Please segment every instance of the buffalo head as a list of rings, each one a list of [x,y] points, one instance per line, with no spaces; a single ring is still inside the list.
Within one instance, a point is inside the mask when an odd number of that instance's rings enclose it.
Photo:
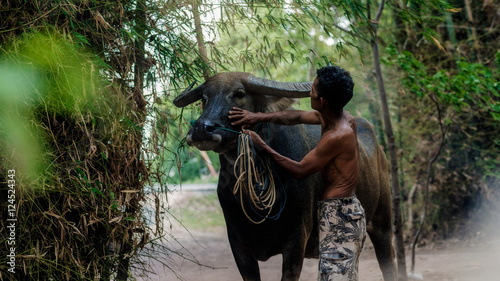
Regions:
[[[237,72],[228,72],[215,75],[193,90],[192,85],[174,99],[173,103],[178,107],[184,107],[201,99],[203,112],[186,136],[187,143],[201,150],[211,150],[222,153],[237,146],[237,134],[225,129],[238,131],[242,128],[236,128],[231,125],[227,113],[234,107],[238,107],[255,112],[271,112],[289,108],[296,98],[308,97],[312,86],[312,82],[297,83],[287,82],[278,82],[256,77],[249,73]]]

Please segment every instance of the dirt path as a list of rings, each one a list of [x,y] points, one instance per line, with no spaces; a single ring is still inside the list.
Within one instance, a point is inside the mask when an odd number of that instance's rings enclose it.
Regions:
[[[181,280],[192,281],[196,280],[213,281],[228,281],[241,280],[231,252],[224,227],[217,227],[207,232],[189,232],[179,227],[174,227],[173,236],[177,238],[177,242],[170,242],[169,247],[182,254],[183,257],[170,254],[170,259],[166,261],[171,269],[166,268],[158,262],[152,262],[152,269],[155,274],[149,274],[147,278],[137,280]],[[493,239],[488,242],[484,242],[474,244],[457,241],[448,241],[445,246],[417,250],[415,274],[418,277],[413,280],[458,281],[500,281],[500,239]],[[360,259],[360,281],[383,281],[370,241],[365,246]],[[274,256],[266,262],[260,262],[262,280],[279,281],[281,277],[281,256]],[[304,265],[300,280],[317,280],[317,259],[306,259]],[[411,260],[409,256],[411,250],[407,250],[407,266],[409,270]],[[195,257],[199,264],[187,261],[185,257]],[[176,197],[177,204],[182,204],[184,198]],[[186,196],[197,196],[193,192]]]

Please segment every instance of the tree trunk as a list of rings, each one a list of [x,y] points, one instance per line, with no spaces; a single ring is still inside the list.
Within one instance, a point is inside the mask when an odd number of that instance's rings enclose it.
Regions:
[[[412,231],[413,227],[413,204],[413,198],[416,190],[419,185],[415,184],[414,184],[411,189],[408,195],[408,200],[407,205],[408,203],[408,211],[407,215],[408,219],[406,226],[407,224],[407,230]]]
[[[375,86],[376,82],[373,75],[369,75],[366,79],[368,83],[368,89],[364,89],[367,96],[367,100],[370,101],[368,108],[370,113],[371,118],[370,120],[374,126],[376,130],[377,138],[379,143],[382,147],[386,148],[387,146],[384,134],[383,123],[381,116],[380,107],[376,102],[375,91],[376,91]]]
[[[206,81],[210,76],[209,62],[203,36],[203,32],[201,22],[198,6],[198,1],[202,1],[200,0],[194,0],[192,5],[193,15],[195,27],[195,31],[198,47],[200,54],[201,57],[204,62],[204,65],[203,74]]]
[[[373,55],[375,72],[382,106],[384,124],[389,148],[391,172],[391,181],[393,204],[392,209],[394,220],[394,233],[396,241],[396,249],[398,269],[398,281],[407,281],[407,276],[405,254],[403,235],[403,226],[402,217],[400,209],[400,194],[398,168],[397,148],[395,143],[395,139],[391,122],[387,98],[385,87],[380,64],[379,46],[377,32],[377,26],[384,8],[384,1],[381,1],[381,3],[374,21],[371,26],[372,28],[372,39],[371,43]]]
[[[476,26],[471,6],[471,1],[469,0],[465,0],[465,9],[466,7],[467,20],[468,34],[470,38],[470,42],[474,51],[473,57],[476,57],[476,61],[481,61],[479,48],[480,48],[478,37],[477,33]]]
[[[451,44],[453,48],[453,52],[456,52],[457,48],[457,40],[456,36],[455,29],[452,16],[450,13],[451,12],[445,12],[447,27],[448,34]]]
[[[204,79],[206,80],[210,77],[210,73],[209,62],[203,36],[203,32],[201,22],[198,6],[198,0],[194,0],[192,5],[193,15],[195,27],[195,32],[200,55],[204,62],[204,66],[203,73]],[[211,175],[216,177],[217,173],[210,160],[206,151],[200,151],[200,153],[209,170]]]
[[[201,156],[206,164],[211,176],[216,177],[218,176],[218,174],[213,165],[209,157],[207,152],[205,151],[200,151]]]
[[[381,70],[377,36],[374,35],[372,48],[374,59],[374,64],[383,112],[383,119],[389,148],[391,172],[391,186],[393,202],[393,206],[392,210],[394,219],[394,233],[396,241],[396,248],[398,268],[398,280],[402,281],[406,281],[407,277],[404,245],[403,236],[403,228],[402,217],[400,209],[401,201],[400,194],[398,168],[397,149],[389,112],[387,99]]]

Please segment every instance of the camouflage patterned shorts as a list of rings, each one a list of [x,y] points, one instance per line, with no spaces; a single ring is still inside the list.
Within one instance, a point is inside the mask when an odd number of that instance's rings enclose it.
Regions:
[[[363,247],[366,236],[366,223],[365,212],[356,196],[338,199],[329,199],[318,202],[319,234],[320,248],[318,281],[358,281],[358,267],[359,257]]]

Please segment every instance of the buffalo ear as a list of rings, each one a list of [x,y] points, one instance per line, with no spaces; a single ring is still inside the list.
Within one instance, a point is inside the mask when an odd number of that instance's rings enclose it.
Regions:
[[[286,110],[291,108],[292,104],[294,104],[299,99],[293,98],[282,97],[268,96],[264,96],[265,102],[262,103],[267,105],[261,110],[264,112],[273,112]]]
[[[201,99],[202,95],[202,89],[204,85],[204,83],[193,90],[191,90],[194,85],[197,82],[193,82],[189,87],[185,89],[182,93],[173,100],[174,105],[178,107],[184,107],[197,101]]]

